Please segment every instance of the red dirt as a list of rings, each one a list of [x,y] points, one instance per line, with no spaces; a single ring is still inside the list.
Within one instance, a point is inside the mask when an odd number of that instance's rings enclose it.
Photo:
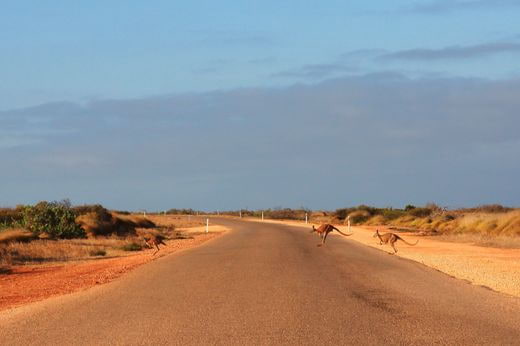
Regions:
[[[89,288],[93,286],[109,282],[117,278],[136,267],[171,253],[199,245],[222,234],[221,232],[196,235],[191,239],[170,241],[156,256],[151,256],[155,250],[150,250],[134,255],[117,258],[103,259],[53,265],[13,266],[11,272],[7,274],[0,274],[0,310],[2,310],[45,299],[52,296],[66,294]]]

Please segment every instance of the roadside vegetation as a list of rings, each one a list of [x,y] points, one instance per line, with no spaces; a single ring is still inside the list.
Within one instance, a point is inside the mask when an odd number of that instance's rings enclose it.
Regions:
[[[450,235],[469,234],[476,234],[484,236],[501,236],[516,237],[520,236],[520,209],[509,208],[498,205],[485,205],[473,208],[449,210],[433,204],[429,204],[423,207],[407,206],[403,209],[383,208],[377,208],[366,206],[361,206],[336,210],[336,216],[343,221],[349,215],[352,223],[359,225],[384,225],[391,226],[404,231],[418,231],[428,234]]]
[[[439,236],[439,239],[454,241],[478,243],[479,245],[520,248],[520,209],[507,207],[498,204],[459,209],[451,209],[443,208],[433,203],[423,206],[408,205],[403,208],[384,208],[361,205],[355,207],[343,208],[332,211],[312,211],[305,208],[296,209],[282,208],[250,211],[250,210],[220,212],[221,215],[239,216],[241,211],[242,217],[251,217],[260,218],[263,211],[265,219],[305,220],[306,214],[310,222],[321,223],[346,224],[348,217],[352,225],[365,226],[386,226],[397,231],[412,232],[427,236]]]
[[[7,272],[11,265],[78,260],[124,256],[146,248],[142,236],[153,234],[159,234],[169,239],[183,239],[187,237],[181,232],[176,230],[177,227],[186,227],[201,226],[202,222],[194,219],[186,222],[186,217],[170,215],[161,218],[155,215],[145,217],[127,212],[110,211],[100,205],[94,205],[72,206],[68,200],[56,202],[40,202],[34,205],[27,205],[0,209],[0,272]]]

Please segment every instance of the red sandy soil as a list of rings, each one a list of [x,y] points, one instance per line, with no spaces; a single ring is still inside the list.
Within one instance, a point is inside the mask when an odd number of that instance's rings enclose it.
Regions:
[[[13,266],[11,272],[7,274],[0,274],[0,311],[25,304],[42,300],[53,296],[66,294],[85,289],[112,281],[132,269],[168,254],[199,245],[222,234],[222,232],[195,235],[194,238],[171,241],[154,256],[151,256],[155,250],[148,250],[143,253],[118,258],[102,259],[52,265],[37,265]]]

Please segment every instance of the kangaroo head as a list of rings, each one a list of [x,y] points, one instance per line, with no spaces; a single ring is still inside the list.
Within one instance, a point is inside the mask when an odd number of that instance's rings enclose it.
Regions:
[[[379,232],[376,228],[376,231],[373,235],[374,238],[378,237],[379,233]]]

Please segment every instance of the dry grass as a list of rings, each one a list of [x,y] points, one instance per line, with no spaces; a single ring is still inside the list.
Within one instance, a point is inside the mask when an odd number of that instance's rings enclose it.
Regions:
[[[434,237],[434,239],[443,241],[465,243],[473,244],[479,246],[498,248],[513,249],[520,249],[520,238],[516,237],[504,236],[488,236],[480,234],[470,233],[460,233],[458,234],[446,234]]]
[[[3,247],[5,246],[0,245],[0,273],[7,272],[12,264],[12,257],[10,253]]]
[[[479,243],[490,243],[490,238],[498,238],[496,244],[505,244],[504,241],[498,239],[504,239],[506,243],[511,239],[520,237],[520,210],[515,209],[507,212],[468,212],[464,210],[458,211],[454,211],[433,217],[416,217],[412,215],[406,215],[390,221],[385,221],[379,214],[362,223],[366,225],[386,225],[411,229],[421,231],[433,231],[443,235],[475,235],[474,239],[480,238]]]
[[[34,262],[56,262],[76,260],[80,260],[107,255],[108,256],[120,256],[125,254],[122,248],[134,242],[139,242],[140,240],[134,237],[122,238],[114,238],[81,239],[61,240],[35,240],[29,243],[13,242],[6,244],[0,244],[0,255],[4,258],[3,265],[18,264],[24,264]]]
[[[194,216],[191,217],[182,215],[149,215],[147,218],[157,225],[163,227],[172,228],[170,227],[178,228],[182,228],[199,227],[205,225],[203,220]]]
[[[26,242],[34,239],[35,237],[33,233],[21,228],[9,228],[0,232],[0,244],[4,244],[12,242]]]

